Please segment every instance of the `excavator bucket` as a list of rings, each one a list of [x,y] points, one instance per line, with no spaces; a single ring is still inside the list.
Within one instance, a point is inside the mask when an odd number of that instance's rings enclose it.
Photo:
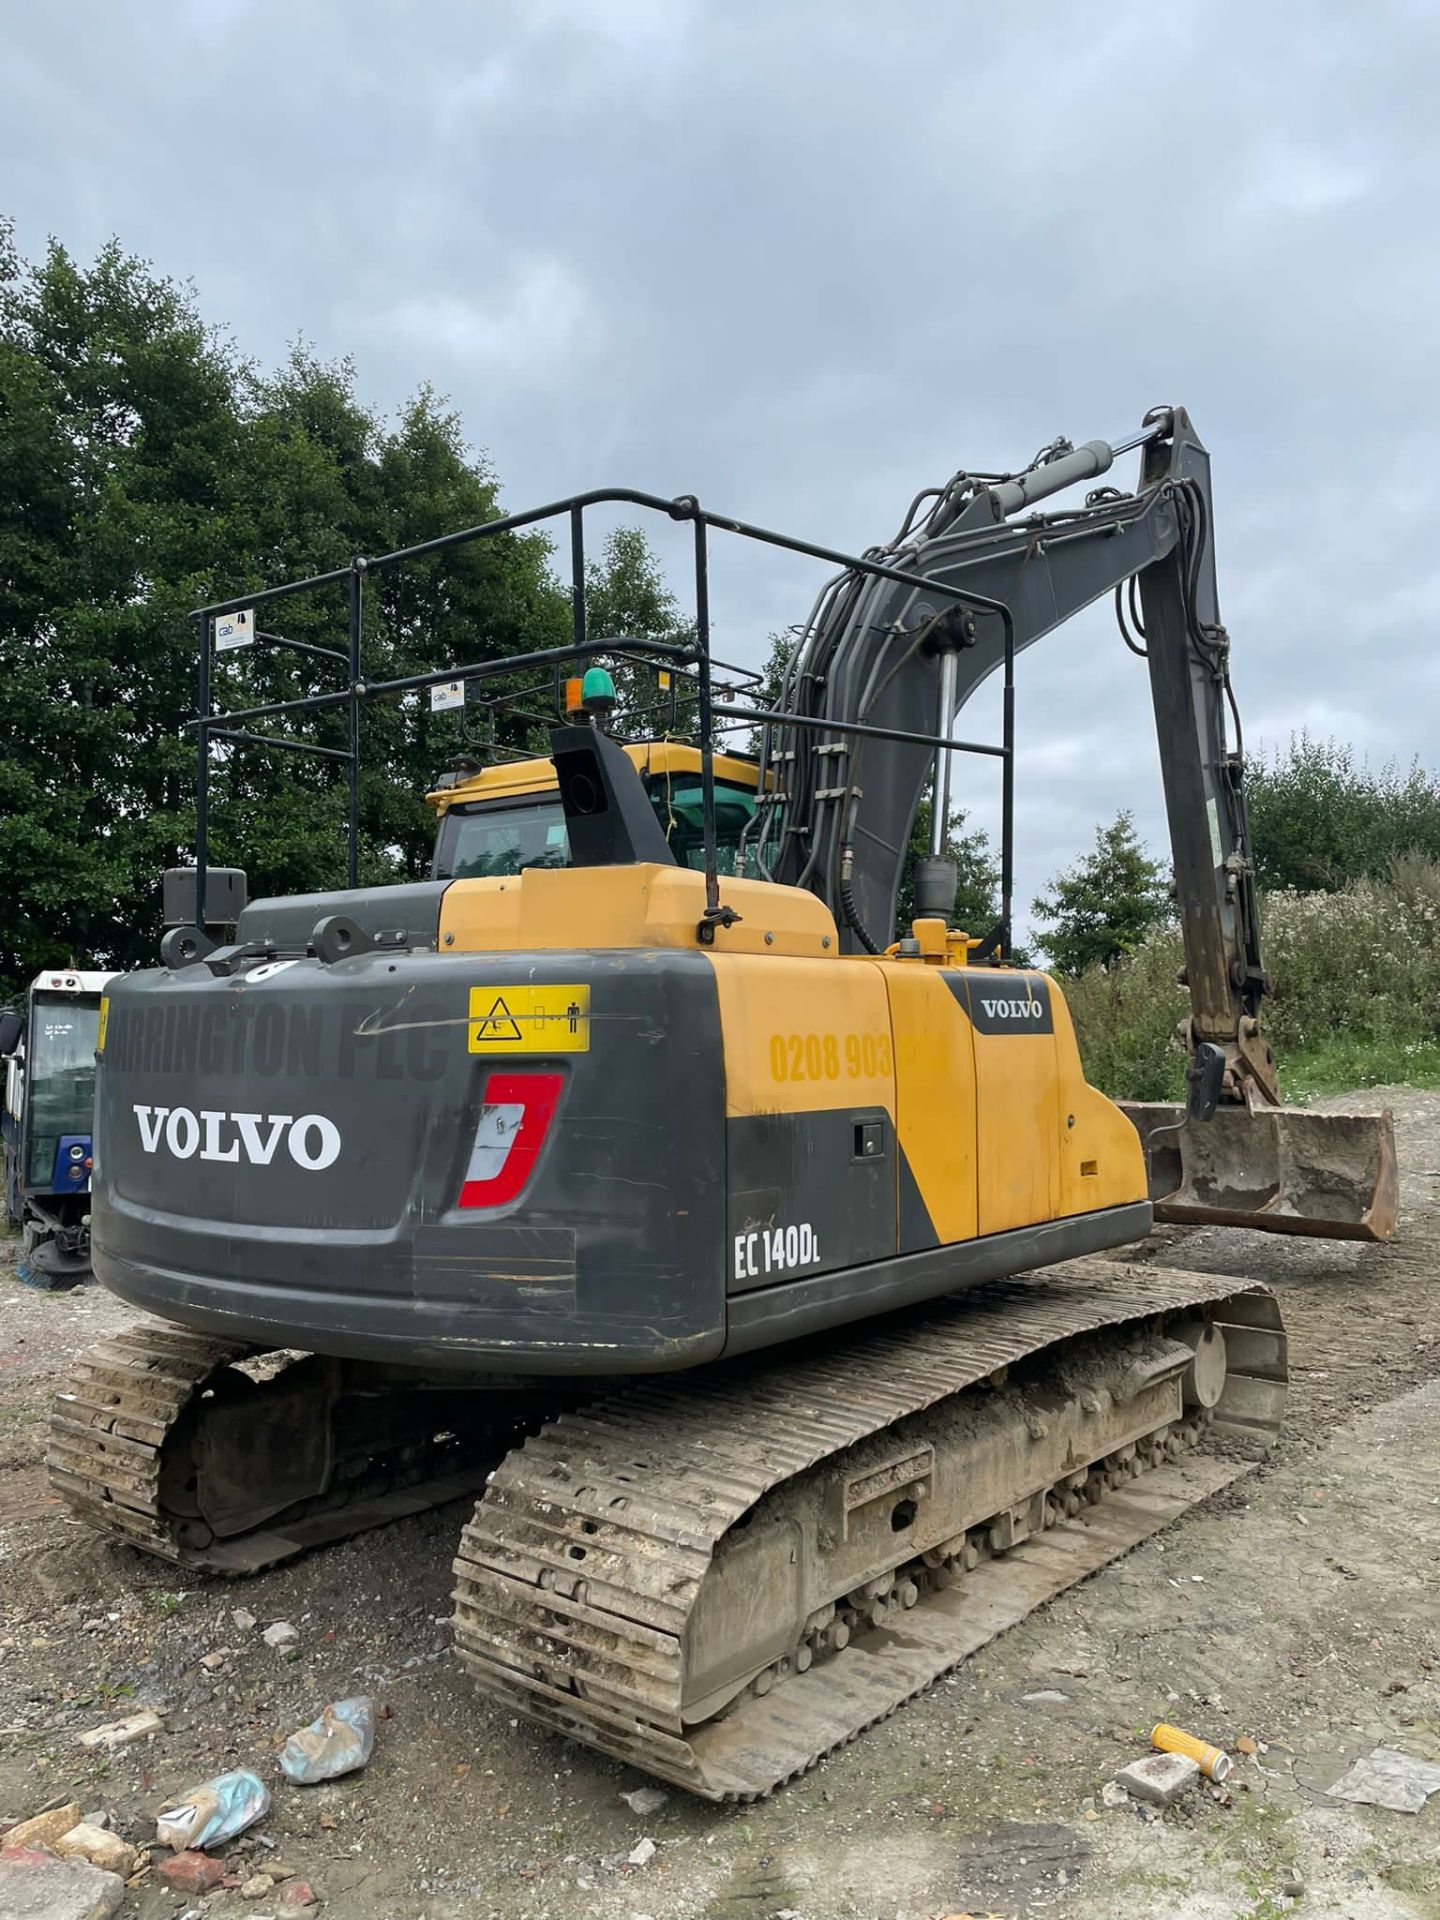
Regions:
[[[1275,1107],[1220,1106],[1210,1121],[1187,1121],[1183,1105],[1123,1102],[1122,1107],[1137,1128],[1145,1149],[1156,1220],[1169,1224],[1235,1226],[1307,1236],[1375,1241],[1387,1241],[1394,1231],[1398,1201],[1398,1175],[1391,1111],[1365,1115]]]

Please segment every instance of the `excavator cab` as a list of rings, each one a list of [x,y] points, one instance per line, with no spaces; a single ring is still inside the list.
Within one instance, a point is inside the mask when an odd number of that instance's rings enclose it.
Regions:
[[[513,875],[532,867],[563,868],[572,864],[564,812],[552,760],[538,757],[483,766],[465,759],[425,797],[438,816],[431,878],[452,879]],[[623,744],[678,863],[697,870],[704,866],[704,825],[700,751],[691,743],[666,740]],[[758,766],[753,758],[732,752],[714,755],[715,835],[718,872],[759,878],[754,855],[743,846],[747,829],[757,813]]]

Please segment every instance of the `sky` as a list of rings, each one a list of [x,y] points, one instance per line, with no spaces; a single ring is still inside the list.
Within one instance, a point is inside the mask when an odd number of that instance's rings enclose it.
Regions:
[[[934,0],[322,0],[73,0],[0,9],[0,203],[32,258],[52,233],[87,260],[112,236],[195,288],[202,311],[264,363],[303,336],[324,356],[354,355],[362,399],[388,412],[426,380],[448,396],[515,509],[604,484],[699,495],[707,506],[850,551],[889,537],[913,493],[962,467],[1015,468],[1053,437],[1121,439],[1155,403],[1183,403],[1212,454],[1220,589],[1248,745],[1279,749],[1300,729],[1346,741],[1371,760],[1440,763],[1439,381],[1440,11],[1428,0],[1168,0],[981,8]],[[1144,667],[1123,648],[1108,608],[1092,611],[1026,653],[1018,669],[1017,892],[1021,908],[1122,807],[1162,852],[1164,822]],[[809,562],[723,542],[712,580],[715,652],[758,665],[773,631],[803,618],[822,576]],[[962,761],[957,796],[982,826],[999,821],[994,767]],[[987,688],[965,710],[960,733],[998,739],[998,700]],[[664,526],[655,541],[685,593],[683,548]],[[1134,455],[1109,478],[1131,484]]]

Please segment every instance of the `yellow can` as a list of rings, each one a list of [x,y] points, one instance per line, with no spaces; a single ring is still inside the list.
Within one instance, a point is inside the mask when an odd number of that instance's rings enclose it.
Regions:
[[[1206,1777],[1216,1782],[1223,1782],[1232,1770],[1232,1760],[1225,1751],[1169,1724],[1161,1723],[1152,1728],[1152,1746],[1162,1751],[1175,1752],[1194,1760]]]

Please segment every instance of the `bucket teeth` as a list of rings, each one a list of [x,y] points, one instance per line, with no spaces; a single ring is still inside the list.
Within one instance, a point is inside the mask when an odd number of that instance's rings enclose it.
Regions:
[[[1234,1226],[1313,1237],[1385,1241],[1394,1233],[1398,1203],[1398,1175],[1392,1116],[1285,1108],[1220,1107],[1210,1122],[1187,1122],[1182,1106],[1165,1103],[1121,1103],[1144,1143],[1156,1220],[1169,1224]]]

